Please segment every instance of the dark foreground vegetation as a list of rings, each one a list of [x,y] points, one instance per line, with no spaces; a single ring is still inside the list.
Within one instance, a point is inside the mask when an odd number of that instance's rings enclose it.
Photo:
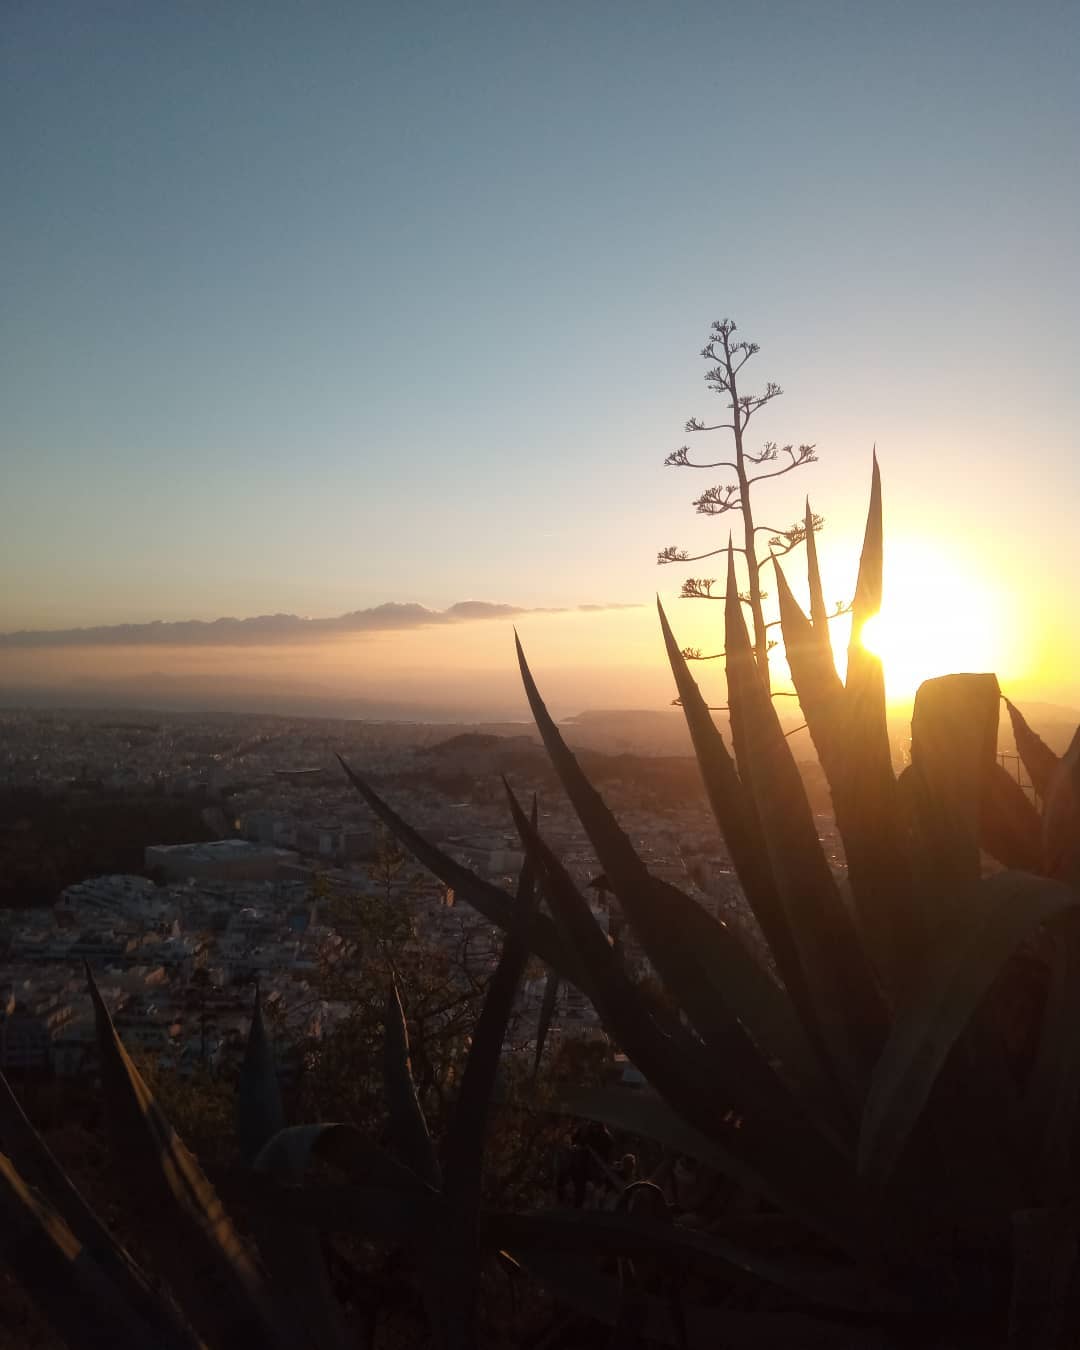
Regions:
[[[480,1344],[854,1347],[1071,1345],[1080,1331],[1076,1261],[1080,1208],[1080,737],[1059,759],[1005,702],[1041,814],[995,760],[1001,694],[993,675],[956,675],[924,684],[913,712],[911,766],[897,779],[889,755],[881,663],[859,644],[860,628],[881,604],[881,488],[875,467],[845,682],[834,667],[811,530],[807,529],[810,615],[804,614],[775,567],[785,653],[828,785],[848,864],[842,880],[830,868],[748,632],[730,558],[724,626],[732,757],[708,711],[662,611],[659,618],[705,790],[761,931],[749,946],[677,888],[650,875],[550,719],[520,648],[521,673],[543,743],[656,979],[635,981],[509,784],[504,790],[527,860],[515,895],[482,881],[425,841],[348,765],[346,775],[400,843],[505,933],[501,958],[438,1093],[422,1075],[408,1037],[417,1030],[408,970],[367,995],[368,1017],[378,1001],[378,1069],[370,1035],[357,1041],[356,1081],[367,1086],[338,1123],[289,1124],[258,1006],[236,1094],[238,1166],[199,1166],[120,1042],[94,987],[111,1173],[93,1205],[78,1195],[9,1092],[0,1094],[2,1252],[11,1269],[70,1345],[255,1347],[432,1344],[455,1349]],[[511,1186],[500,1131],[529,1098],[500,1055],[522,974],[530,958],[589,995],[611,1037],[648,1079],[648,1089],[555,1081],[532,1119],[592,1121],[639,1148],[622,1171],[601,1157],[609,1208],[575,1208],[591,1179],[549,1177],[527,1161]],[[686,1206],[668,1181],[680,1169],[724,1180]],[[577,1161],[595,1156],[582,1123],[567,1144]],[[409,1326],[385,1310],[405,1303]]]

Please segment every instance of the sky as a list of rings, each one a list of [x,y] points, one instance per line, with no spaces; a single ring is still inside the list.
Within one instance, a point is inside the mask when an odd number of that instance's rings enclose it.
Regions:
[[[1069,587],[1080,569],[1077,344],[1080,303],[1080,9],[1074,3],[603,3],[498,4],[74,3],[7,0],[0,23],[0,269],[0,378],[6,397],[0,436],[0,632],[290,613],[323,618],[400,602],[440,611],[467,600],[515,608],[519,630],[550,671],[583,706],[655,701],[669,694],[652,602],[659,589],[683,641],[715,650],[719,622],[712,606],[676,599],[685,569],[655,567],[657,549],[717,547],[722,523],[695,516],[691,503],[711,477],[662,465],[690,417],[720,412],[698,355],[711,321],[729,314],[762,349],[748,372],[785,388],[754,429],[760,438],[816,444],[819,463],[760,488],[760,518],[787,527],[810,501],[827,519],[819,548],[830,599],[851,597],[875,443],[884,479],[887,540],[884,648],[894,694],[943,667],[992,668],[1018,696],[1080,706],[1080,652]],[[510,621],[505,615],[359,640],[269,653],[254,674],[280,663],[338,684],[514,674]],[[0,649],[0,683],[164,667],[161,646]],[[220,669],[252,671],[251,651],[221,643]],[[194,655],[179,641],[168,658],[178,669]]]

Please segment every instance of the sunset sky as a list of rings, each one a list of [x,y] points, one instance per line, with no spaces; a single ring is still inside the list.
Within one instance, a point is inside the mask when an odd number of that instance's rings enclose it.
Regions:
[[[670,695],[652,604],[659,588],[682,640],[716,650],[720,607],[676,600],[682,577],[715,569],[655,566],[659,547],[715,548],[727,533],[689,505],[716,477],[662,466],[689,417],[719,414],[698,354],[712,320],[730,314],[763,350],[746,373],[784,385],[750,438],[816,443],[820,463],[761,487],[759,518],[786,527],[802,512],[805,492],[827,521],[819,546],[830,600],[851,597],[875,442],[884,476],[888,547],[883,641],[894,696],[946,668],[996,669],[1010,693],[1080,706],[1080,646],[1072,587],[1080,569],[1077,342],[1080,310],[1080,6],[1064,3],[568,4],[37,3],[9,0],[0,19],[1,268],[0,632],[275,614],[327,617],[399,601],[439,610],[477,600],[535,612],[283,643],[0,646],[0,685],[126,670],[214,671],[348,687],[483,690],[513,679],[512,621],[565,706],[661,705]],[[722,459],[726,444],[693,437],[695,454]]]

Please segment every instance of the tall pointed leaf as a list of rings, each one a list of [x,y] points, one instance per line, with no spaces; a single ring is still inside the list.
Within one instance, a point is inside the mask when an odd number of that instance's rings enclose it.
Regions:
[[[447,1135],[444,1153],[447,1197],[474,1212],[479,1205],[480,1185],[487,1125],[502,1048],[514,1004],[529,955],[528,926],[536,905],[533,863],[527,856],[520,875],[516,904],[516,921],[505,939],[500,959],[491,979],[471,1043],[459,1095]]]
[[[965,905],[980,874],[980,847],[984,797],[995,763],[1000,693],[995,676],[960,674],[926,680],[917,691],[912,719],[911,766],[910,774],[916,836],[921,845],[922,889],[931,893],[941,918],[950,906]]]
[[[1039,1200],[1049,1205],[1072,1190],[1074,1166],[1072,1152],[1076,1136],[1077,1115],[1080,1110],[1080,920],[1071,915],[1055,924],[1051,981],[1044,1009],[1036,1054],[1027,1083],[1024,1106]]]
[[[1043,818],[1043,866],[1046,873],[1080,889],[1080,728],[1078,728],[1050,783]]]
[[[884,547],[880,469],[874,451],[871,490],[852,614],[843,706],[834,754],[824,763],[845,848],[851,885],[865,939],[878,971],[895,998],[901,995],[926,945],[921,916],[912,901],[910,864],[904,835],[886,717],[884,673],[881,659],[864,645],[861,637],[866,623],[879,612],[882,600]]]
[[[1030,727],[1017,707],[1006,697],[1005,702],[1012,728],[1018,755],[1029,775],[1036,794],[1045,801],[1060,759]]]
[[[1056,1207],[1022,1210],[1013,1215],[1013,1276],[1010,1305],[1008,1337],[1009,1350],[1055,1350],[1063,1344],[1062,1335],[1078,1253],[1078,1234],[1075,1214],[1059,1203]]]
[[[484,1216],[485,1237],[515,1252],[541,1248],[584,1255],[657,1256],[675,1265],[692,1256],[707,1257],[794,1294],[813,1304],[853,1312],[900,1312],[905,1306],[902,1300],[874,1286],[866,1274],[850,1266],[805,1259],[787,1260],[761,1254],[744,1245],[694,1228],[635,1213],[554,1209],[519,1213],[500,1213]]]
[[[513,897],[498,887],[485,881],[444,853],[405,822],[339,755],[339,760],[348,778],[374,813],[409,852],[423,865],[477,910],[480,914],[505,932],[513,925],[514,906]],[[533,952],[562,976],[585,992],[580,968],[572,952],[567,951],[551,919],[546,914],[534,914],[530,927],[529,945]]]
[[[26,1183],[36,1189],[71,1231],[74,1238],[97,1265],[128,1306],[160,1338],[160,1343],[195,1350],[195,1335],[180,1320],[172,1305],[155,1294],[142,1271],[88,1205],[26,1116],[4,1076],[0,1072],[0,1137],[13,1165]]]
[[[828,1095],[813,1048],[804,1031],[804,1024],[812,1015],[804,974],[774,879],[756,805],[740,781],[733,762],[678,645],[658,599],[658,609],[665,643],[710,803],[748,901],[762,929],[791,1002],[765,987],[755,991],[753,1020],[744,1011],[739,1014],[769,1058],[779,1061],[804,1102],[817,1114],[833,1115],[824,1107]],[[707,959],[708,947],[701,947],[698,958]],[[718,961],[715,967],[722,980],[722,967]]]
[[[913,987],[907,1005],[901,1009],[874,1074],[860,1133],[859,1166],[865,1176],[883,1181],[893,1169],[916,1124],[947,1056],[971,1021],[989,987],[1018,946],[1040,926],[1080,907],[1080,895],[1055,882],[1021,873],[1004,872],[981,883],[977,903],[967,917],[953,919],[938,933],[917,987]]]
[[[659,599],[657,604],[665,645],[708,798],[747,899],[771,948],[783,978],[798,981],[799,974],[789,931],[776,888],[754,802],[741,783],[733,761],[671,629]]]
[[[911,913],[907,860],[900,851],[895,821],[895,785],[890,771],[865,774],[856,769],[864,753],[861,722],[837,673],[830,641],[809,624],[791,591],[778,560],[774,560],[783,638],[790,672],[810,734],[830,788],[836,822],[844,843],[850,887],[864,940],[875,967],[887,985],[893,986],[902,978],[901,969],[912,961],[898,942],[903,917]],[[876,781],[878,791],[867,794],[866,783]]]
[[[26,1184],[7,1156],[0,1152],[0,1261],[9,1266],[71,1350],[154,1350],[161,1344],[152,1328],[141,1320],[52,1206]]]
[[[1020,785],[996,760],[990,767],[989,776],[984,785],[979,828],[979,841],[982,849],[1008,868],[1038,872],[1042,869],[1042,822],[1037,811]]]
[[[307,1336],[317,1350],[345,1350],[352,1342],[328,1276],[320,1234],[316,1229],[257,1211],[251,1216],[256,1237],[276,1294],[300,1339]],[[424,1188],[416,1174],[370,1144],[357,1128],[347,1124],[326,1123],[284,1128],[265,1142],[254,1162],[254,1169],[288,1185],[300,1185],[315,1158],[331,1163],[360,1185],[380,1186],[403,1194],[408,1205],[410,1195]]]
[[[653,878],[599,794],[588,781],[547,710],[518,641],[519,666],[533,715],[553,764],[628,919],[662,981],[678,998],[687,1016],[741,1091],[743,1103],[769,1114],[789,1114],[795,1106],[788,1087],[764,1058],[759,1047],[769,1044],[769,1031],[758,1029],[758,1019],[783,1017],[777,1010],[780,992],[736,933],[712,917],[697,902],[673,885]]]
[[[237,1092],[237,1132],[241,1157],[250,1164],[267,1140],[285,1127],[285,1119],[273,1053],[263,1020],[260,991],[256,988],[252,1019],[239,1077]]]
[[[810,603],[810,616],[816,640],[831,652],[831,642],[829,624],[829,613],[825,604],[819,566],[813,513],[808,498],[806,498],[804,523]]]
[[[256,1215],[252,1219],[254,1235],[272,1286],[275,1299],[297,1342],[308,1339],[316,1350],[344,1350],[350,1342],[329,1280],[319,1235],[311,1230]],[[256,988],[252,1020],[237,1090],[237,1130],[242,1161],[294,1181],[301,1179],[307,1160],[272,1144],[288,1134],[271,1044],[263,1021],[260,991]]]
[[[836,669],[831,645],[820,641],[820,633],[812,626],[794,597],[778,559],[774,557],[773,562],[785,656],[810,734],[823,764],[839,750],[838,736],[842,733],[838,721],[841,715],[844,688]]]
[[[547,1038],[556,1009],[559,991],[559,979],[555,972],[549,970],[546,977],[543,997],[539,1014],[532,1073],[533,1079],[538,1077]]]
[[[654,1294],[642,1294],[641,1334],[649,1341],[681,1350],[687,1342],[696,1350],[722,1346],[726,1350],[772,1350],[776,1347],[797,1347],[801,1350],[892,1350],[896,1343],[894,1332],[842,1320],[833,1321],[800,1311],[745,1310],[688,1303],[684,1305],[685,1333],[673,1316],[670,1303]],[[608,1325],[617,1325],[621,1303],[618,1278],[583,1265],[580,1260],[537,1249],[521,1252],[521,1264],[561,1302]]]
[[[386,1005],[384,1049],[384,1087],[390,1119],[391,1137],[401,1159],[426,1183],[437,1189],[441,1184],[441,1172],[412,1074],[407,1025],[396,980],[392,978]]]
[[[849,1249],[858,1249],[866,1240],[859,1197],[853,1190],[846,1160],[802,1124],[796,1113],[782,1119],[763,1118],[745,1122],[732,1107],[732,1093],[714,1058],[680,1027],[660,1031],[567,872],[531,826],[511,793],[510,801],[515,823],[527,851],[533,856],[548,904],[590,971],[596,1007],[608,1031],[659,1094],[690,1129],[704,1134],[724,1161],[724,1171]]]
[[[124,1049],[89,969],[87,975],[95,1014],[110,1147],[117,1191],[133,1227],[161,1273],[174,1290],[185,1312],[209,1346],[229,1350],[238,1345],[284,1346],[266,1291],[254,1266],[211,1184],[172,1128]]]
[[[751,782],[778,887],[810,994],[815,1022],[808,1028],[842,1086],[850,1108],[857,1106],[884,1034],[884,1010],[863,949],[822,850],[799,771],[755,663],[739,597],[733,562],[729,560],[725,637],[729,704],[734,734],[737,728],[745,762],[752,765]]]

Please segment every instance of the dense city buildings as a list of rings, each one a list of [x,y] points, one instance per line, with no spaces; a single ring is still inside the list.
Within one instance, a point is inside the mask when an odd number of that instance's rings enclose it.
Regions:
[[[339,722],[264,717],[0,711],[0,846],[15,865],[0,924],[0,1065],[7,1073],[73,1075],[93,1072],[95,1051],[85,967],[92,969],[127,1045],[180,1072],[228,1064],[241,1054],[257,980],[285,1058],[290,1043],[321,1034],[348,1010],[325,997],[325,974],[362,936],[364,901],[408,912],[404,943],[463,953],[481,976],[496,960],[500,935],[411,858],[379,869],[387,842],[365,804],[347,782],[333,753],[338,750],[430,840],[488,880],[512,890],[523,861],[499,780],[505,772],[523,795],[538,794],[541,831],[588,896],[597,918],[632,966],[644,964],[629,935],[612,925],[597,861],[538,744],[521,728],[501,728],[502,733],[417,724]],[[629,753],[624,732],[614,754],[586,748],[582,758],[653,874],[675,882],[754,941],[753,927],[689,757]],[[69,841],[87,827],[97,853],[83,876],[57,875],[50,823],[63,819]],[[553,1037],[603,1038],[595,1012],[575,990],[561,991]],[[517,1049],[528,1050],[546,982],[542,972],[526,980],[521,997]],[[188,838],[143,838],[132,866],[131,833],[178,820],[187,824]],[[127,865],[119,869],[108,852],[112,835]],[[819,817],[824,838],[832,823]]]

